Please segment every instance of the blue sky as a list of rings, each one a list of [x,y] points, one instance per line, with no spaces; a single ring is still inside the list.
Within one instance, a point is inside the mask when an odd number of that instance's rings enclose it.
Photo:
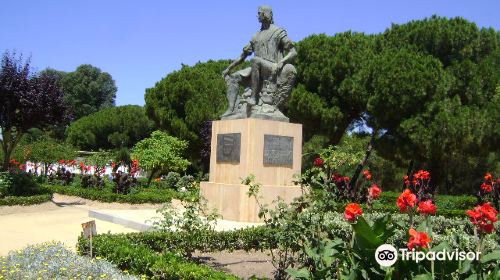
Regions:
[[[48,67],[64,71],[74,71],[79,64],[91,64],[112,75],[118,88],[116,105],[135,104],[143,105],[145,89],[153,86],[170,72],[180,69],[181,64],[193,65],[197,62],[212,59],[234,59],[238,57],[243,47],[259,28],[256,16],[258,6],[263,4],[272,5],[276,24],[285,28],[292,40],[298,41],[312,34],[324,33],[330,35],[349,30],[371,34],[382,32],[393,23],[400,24],[434,15],[450,17],[460,16],[476,23],[481,27],[492,27],[500,31],[500,0],[477,1],[455,0],[376,1],[370,0],[332,1],[276,1],[230,0],[199,1],[185,0],[180,1],[74,0],[51,0],[47,1],[3,0],[0,11],[0,52],[16,50],[26,56],[31,55],[36,70],[42,70]]]

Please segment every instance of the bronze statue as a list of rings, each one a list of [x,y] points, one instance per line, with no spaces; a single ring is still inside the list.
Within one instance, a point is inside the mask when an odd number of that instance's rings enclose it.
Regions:
[[[239,59],[235,60],[222,72],[227,84],[227,95],[229,106],[228,110],[222,115],[221,119],[257,118],[275,120],[288,122],[288,118],[281,113],[278,107],[290,94],[296,77],[296,68],[289,63],[297,54],[292,42],[284,29],[274,25],[272,10],[270,6],[261,6],[258,10],[258,19],[261,24],[261,30],[254,35],[249,43],[244,47]],[[232,69],[241,63],[253,52],[254,56],[251,60],[251,67],[229,74]],[[241,84],[245,89],[242,95],[238,90]]]

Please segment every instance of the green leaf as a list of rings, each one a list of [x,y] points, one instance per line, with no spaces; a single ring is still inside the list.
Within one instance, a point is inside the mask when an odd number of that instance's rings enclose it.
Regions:
[[[364,249],[374,249],[380,245],[382,244],[381,240],[379,239],[373,230],[362,216],[358,216],[356,223],[351,224],[355,233],[356,237],[356,240],[359,241]]]
[[[412,279],[417,280],[431,280],[433,279],[431,274],[427,274],[429,273],[425,274],[421,274],[417,275]]]
[[[285,270],[288,274],[294,278],[299,279],[310,279],[310,275],[309,271],[305,268],[298,269],[292,269],[290,268]]]
[[[496,250],[492,252],[483,256],[481,259],[481,263],[486,263],[490,261],[493,261],[500,260],[500,250]]]

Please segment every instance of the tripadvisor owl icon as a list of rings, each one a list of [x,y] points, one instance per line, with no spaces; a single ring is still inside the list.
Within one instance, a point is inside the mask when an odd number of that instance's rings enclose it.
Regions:
[[[398,257],[398,253],[396,248],[391,245],[387,244],[383,244],[378,247],[375,252],[375,259],[379,265],[386,267],[389,267],[396,263]]]

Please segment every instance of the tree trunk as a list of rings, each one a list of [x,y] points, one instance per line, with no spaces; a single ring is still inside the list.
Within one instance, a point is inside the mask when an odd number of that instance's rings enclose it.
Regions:
[[[149,187],[152,180],[154,176],[157,172],[158,171],[157,169],[153,169],[151,172],[151,173],[148,178],[147,185]]]
[[[23,132],[21,131],[16,131],[15,136],[13,136],[11,131],[10,130],[6,130],[2,127],[2,148],[4,156],[4,162],[3,160],[2,170],[6,172],[9,168],[10,164],[10,160],[11,154],[14,149],[17,145],[21,139]]]
[[[371,154],[375,138],[378,131],[377,129],[373,129],[371,137],[366,149],[364,159],[358,165],[351,179],[349,187],[352,190],[353,194],[357,191],[355,187],[360,174],[364,166],[366,165]]]

